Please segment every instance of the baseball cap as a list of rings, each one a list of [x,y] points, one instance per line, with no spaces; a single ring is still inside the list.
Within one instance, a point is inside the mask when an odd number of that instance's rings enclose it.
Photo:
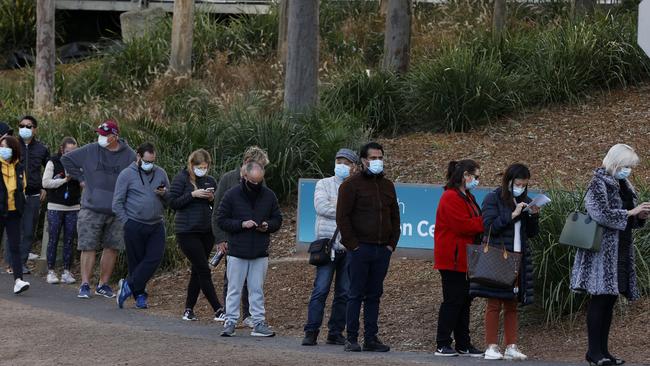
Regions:
[[[118,135],[119,133],[119,128],[117,122],[113,120],[105,120],[96,130],[96,131],[99,135],[103,136],[107,136],[112,134],[114,135]]]
[[[358,164],[359,160],[358,156],[355,152],[351,150],[346,148],[342,148],[337,152],[336,156],[337,160],[339,158],[344,158],[355,164]]]
[[[2,136],[6,134],[9,135],[13,135],[13,131],[10,126],[6,123],[4,122],[0,122],[0,136]]]

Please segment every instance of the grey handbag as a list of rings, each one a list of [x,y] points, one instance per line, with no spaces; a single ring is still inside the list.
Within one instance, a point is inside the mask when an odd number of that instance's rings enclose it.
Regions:
[[[576,211],[569,213],[567,217],[559,239],[559,243],[565,245],[592,251],[599,251],[601,246],[603,232],[603,228],[587,214],[576,210]],[[583,202],[587,191],[583,196]]]

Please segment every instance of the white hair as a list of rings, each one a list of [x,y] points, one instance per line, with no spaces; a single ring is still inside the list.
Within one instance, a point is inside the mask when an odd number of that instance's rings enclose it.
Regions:
[[[603,160],[603,166],[610,175],[614,175],[621,167],[633,167],[637,165],[640,160],[633,148],[625,144],[616,144],[610,148],[607,154]]]

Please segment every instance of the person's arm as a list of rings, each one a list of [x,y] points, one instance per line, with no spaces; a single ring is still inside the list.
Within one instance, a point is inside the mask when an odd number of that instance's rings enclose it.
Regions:
[[[587,212],[591,218],[599,224],[606,227],[617,230],[625,230],[628,220],[628,211],[624,209],[615,209],[611,208],[608,199],[607,189],[605,185],[605,182],[596,178],[592,180],[585,197],[585,205]]]
[[[282,222],[282,214],[278,202],[277,198],[274,193],[272,193],[273,197],[272,207],[270,219],[267,221],[268,227],[267,232],[272,233],[276,232],[281,228]]]
[[[356,191],[352,185],[344,183],[340,186],[337,203],[336,216],[336,223],[342,238],[341,243],[349,250],[356,250],[359,245],[358,239],[355,234],[353,229],[351,217],[356,199]]]
[[[45,168],[51,157],[49,150],[47,147],[48,146],[43,145],[44,147],[44,156],[41,165]]]
[[[224,231],[230,233],[238,233],[243,231],[242,225],[243,221],[241,220],[234,219],[232,214],[233,206],[232,199],[233,195],[225,195],[221,201],[218,209],[218,213],[217,222],[219,227]]]
[[[46,164],[42,179],[42,187],[45,189],[56,189],[60,187],[66,183],[66,179],[54,179],[53,177],[54,169],[54,165],[51,161]]]
[[[61,161],[63,165],[67,175],[71,176],[74,179],[83,182],[83,168],[88,152],[90,144],[74,150],[62,156]]]
[[[165,207],[169,207],[168,197],[169,193],[170,182],[169,181],[168,176],[165,170],[161,169],[163,176],[163,184],[165,185],[165,189],[162,193],[158,195],[159,198],[162,202]]]
[[[215,197],[213,202],[212,225],[213,235],[215,239],[215,243],[219,244],[227,241],[227,237],[226,232],[222,230],[218,223],[218,209],[225,194],[228,189],[226,179],[226,174],[223,174],[217,186],[215,193]]]
[[[534,214],[536,215],[528,215],[526,219],[526,234],[528,238],[536,237],[539,233],[539,214]],[[522,215],[527,215],[527,213],[522,213]]]
[[[509,226],[512,222],[512,213],[508,210],[500,210],[499,202],[500,198],[495,192],[492,192],[487,195],[483,201],[482,208],[483,227],[485,233],[499,234]]]
[[[324,217],[331,220],[336,220],[336,204],[333,200],[333,197],[330,197],[327,191],[324,180],[320,179],[316,184],[314,196],[314,204],[315,210],[317,215]]]
[[[113,212],[120,221],[124,224],[129,220],[127,215],[125,206],[126,202],[126,196],[128,191],[129,185],[129,181],[128,176],[129,170],[123,170],[118,177],[117,181],[116,181],[112,207]]]
[[[441,212],[446,218],[449,225],[452,230],[463,235],[477,235],[483,233],[484,229],[482,216],[471,216],[468,211],[466,204],[461,197],[457,196],[455,192],[453,194],[444,196],[443,197],[440,202],[440,208]]]
[[[172,182],[168,193],[167,194],[167,200],[169,207],[174,210],[178,210],[182,209],[191,203],[193,199],[191,192],[185,193],[185,178],[182,173],[176,176]]]
[[[390,241],[389,239],[389,244],[394,251],[398,243],[401,234],[400,217],[399,207],[397,199],[397,196],[395,188],[393,184],[391,184],[392,191],[396,198],[391,205],[391,223],[392,227]]]

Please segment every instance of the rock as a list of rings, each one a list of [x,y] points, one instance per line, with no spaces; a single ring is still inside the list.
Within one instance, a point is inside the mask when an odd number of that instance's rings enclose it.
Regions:
[[[166,12],[160,8],[150,8],[148,9],[131,11],[120,14],[120,19],[123,42],[129,42],[135,39],[143,37],[157,25],[161,21],[166,17]]]

